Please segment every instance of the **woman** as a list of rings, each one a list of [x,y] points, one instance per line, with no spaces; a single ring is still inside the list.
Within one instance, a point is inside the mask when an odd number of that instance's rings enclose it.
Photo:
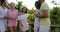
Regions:
[[[46,2],[44,1],[46,0],[39,0],[40,4],[41,2],[40,14],[38,15],[37,13],[36,16],[40,18],[40,25],[39,32],[49,32],[50,26],[50,20],[49,15],[50,17],[50,11],[49,13],[50,10]]]
[[[22,10],[22,15],[21,13],[18,17],[19,22],[20,20],[20,27],[22,32],[26,32],[28,30],[29,26],[27,19],[28,20],[27,8],[25,7],[23,7]]]
[[[35,16],[35,20],[34,25],[34,32],[38,32],[39,30],[40,18],[38,17],[36,17],[36,15]],[[40,9],[40,3],[41,2],[37,1],[35,3],[36,10],[35,13],[36,14],[40,14],[39,13]]]
[[[8,27],[10,28],[10,32],[17,32],[17,20],[18,14],[18,10],[15,9],[15,4],[14,3],[10,3],[10,8],[7,13],[8,23]]]

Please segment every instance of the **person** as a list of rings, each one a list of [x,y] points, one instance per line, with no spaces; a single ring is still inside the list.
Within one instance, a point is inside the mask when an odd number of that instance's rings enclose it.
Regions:
[[[29,26],[29,24],[27,20],[28,20],[27,8],[25,7],[23,7],[22,10],[22,15],[21,13],[18,17],[19,22],[20,20],[19,24],[20,22],[20,27],[22,32],[26,32],[28,30]]]
[[[44,1],[46,0],[39,0],[39,1],[41,4],[40,10],[40,14],[36,14],[36,16],[40,18],[40,25],[39,32],[49,32],[51,22],[50,24],[50,17],[49,19],[50,14],[50,10],[48,4]]]
[[[7,21],[6,17],[5,17],[8,10],[6,7],[6,0],[1,0],[0,12],[0,32],[5,32],[7,28]]]
[[[15,9],[15,4],[14,3],[10,3],[10,8],[7,12],[8,24],[9,29],[10,27],[10,32],[17,32],[17,21],[18,15],[18,11],[19,10]]]
[[[35,16],[34,28],[34,32],[38,32],[39,30],[40,18]],[[41,5],[39,1],[36,1],[35,4],[36,9],[35,14],[39,14],[40,8]]]

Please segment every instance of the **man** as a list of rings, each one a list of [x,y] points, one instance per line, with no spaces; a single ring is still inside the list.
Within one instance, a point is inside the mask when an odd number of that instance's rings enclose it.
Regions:
[[[6,7],[6,0],[1,0],[0,12],[0,32],[5,32],[7,27],[7,21],[5,16],[7,12],[8,9]]]
[[[34,32],[38,32],[39,30],[40,18],[38,17],[36,17],[36,15],[35,16],[35,20],[34,25]],[[40,7],[41,5],[39,1],[36,1],[35,4],[36,9],[35,13],[36,14],[40,14],[39,13],[40,11]]]
[[[40,14],[35,14],[37,15],[35,16],[40,18],[40,23],[39,32],[49,32],[50,24],[50,19],[49,18],[50,14],[49,10],[50,10],[46,2],[44,1],[46,0],[38,0],[41,4],[40,10]]]

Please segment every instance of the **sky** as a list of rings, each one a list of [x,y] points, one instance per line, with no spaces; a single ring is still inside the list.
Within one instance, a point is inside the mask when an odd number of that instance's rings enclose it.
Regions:
[[[35,1],[38,1],[36,0],[19,0],[15,1],[17,0],[8,0],[9,3],[14,2],[16,5],[17,3],[17,1],[18,1],[22,1],[23,3],[22,2],[23,6],[25,6],[29,9],[31,9],[36,6],[33,5],[35,5]],[[55,6],[55,5],[50,2],[53,0],[45,0],[51,9],[52,8]],[[55,1],[60,4],[59,1],[60,3],[60,0],[55,0]],[[59,6],[60,6],[60,5],[59,5]]]

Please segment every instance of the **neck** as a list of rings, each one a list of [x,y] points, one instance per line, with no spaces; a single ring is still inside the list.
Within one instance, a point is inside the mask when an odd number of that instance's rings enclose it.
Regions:
[[[14,10],[14,8],[11,8],[11,10]]]
[[[39,3],[41,3],[41,4],[45,1],[43,1]]]

